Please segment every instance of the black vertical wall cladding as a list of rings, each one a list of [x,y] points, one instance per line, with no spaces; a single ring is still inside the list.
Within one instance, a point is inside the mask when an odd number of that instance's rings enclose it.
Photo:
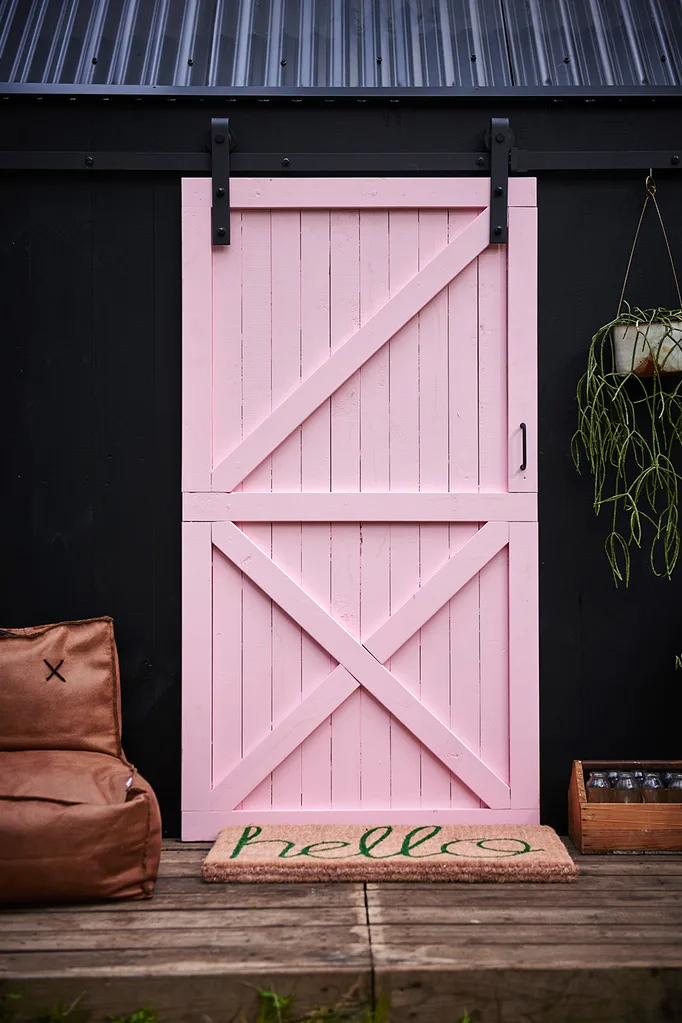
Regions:
[[[610,521],[605,514],[596,519],[591,507],[591,476],[578,477],[567,452],[576,421],[575,386],[585,367],[588,341],[598,326],[614,318],[643,195],[643,178],[601,177],[589,180],[553,179],[539,183],[539,351],[541,706],[541,778],[544,821],[558,827],[564,827],[567,782],[571,759],[679,758],[681,744],[682,676],[674,670],[675,655],[682,650],[682,563],[672,581],[653,578],[646,553],[635,554],[630,589],[615,589],[602,545]],[[643,229],[628,287],[631,302],[643,306],[676,305],[676,295],[661,233],[652,215]],[[658,193],[673,249],[682,263],[682,183],[662,179]]]
[[[167,835],[179,834],[180,752],[180,454],[181,324],[180,179],[174,174],[41,173],[0,174],[1,399],[3,475],[0,625],[18,626],[105,614],[114,616],[121,660],[125,750],[158,791]],[[682,650],[682,566],[671,584],[651,577],[645,555],[635,560],[630,591],[614,590],[602,545],[607,522],[594,519],[590,503],[590,481],[575,474],[567,451],[575,423],[575,390],[592,332],[613,316],[643,194],[643,174],[545,175],[539,186],[540,259],[539,318],[542,797],[543,820],[564,831],[569,764],[574,757],[679,757],[682,676],[674,674],[674,656]],[[487,117],[509,110],[417,109],[415,113],[341,111],[316,125],[297,112],[267,113],[257,109],[233,123],[241,150],[274,150],[286,137],[291,149],[443,149],[443,133],[459,123],[458,148],[478,148]],[[211,110],[139,112],[130,104],[119,111],[56,106],[40,115],[45,148],[201,150]],[[612,148],[667,148],[675,118],[647,109],[582,120],[580,112],[567,111],[558,133],[556,113],[544,108],[511,116],[519,144],[552,149],[559,133],[563,147],[605,149],[604,131]],[[675,303],[664,248],[652,218],[645,228],[629,294],[640,305]],[[682,181],[661,173],[659,194],[674,250],[682,261]],[[28,106],[4,117],[3,148],[18,149],[33,137]]]
[[[0,183],[0,287],[2,291],[2,354],[3,478],[0,622],[15,626],[112,614],[121,661],[124,750],[158,792],[167,835],[179,833],[180,739],[180,458],[181,338],[179,180],[133,176],[91,178],[29,174],[6,176]]]

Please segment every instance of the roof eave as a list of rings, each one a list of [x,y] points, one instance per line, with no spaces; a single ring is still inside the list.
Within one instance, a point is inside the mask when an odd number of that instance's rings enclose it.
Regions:
[[[682,99],[682,86],[536,86],[453,87],[325,88],[303,87],[238,87],[109,85],[85,85],[30,83],[0,83],[0,96],[44,96],[109,98],[118,97],[148,97],[222,100],[255,99],[265,100],[298,99],[346,100],[350,99],[381,100],[469,100],[476,99],[504,101],[548,99],[553,100],[617,100],[634,99],[639,100]]]

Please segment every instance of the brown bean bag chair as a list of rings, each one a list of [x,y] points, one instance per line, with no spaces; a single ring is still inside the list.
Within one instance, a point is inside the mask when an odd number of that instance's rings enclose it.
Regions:
[[[0,903],[150,897],[157,876],[161,843],[161,819],[154,792],[126,759],[121,748],[119,666],[110,617],[27,629],[0,630]]]

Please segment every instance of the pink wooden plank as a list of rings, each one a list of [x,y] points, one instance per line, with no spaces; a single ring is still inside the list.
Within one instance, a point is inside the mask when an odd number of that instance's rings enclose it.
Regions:
[[[231,183],[231,210],[243,208],[291,208],[309,210],[317,207],[326,210],[345,207],[354,209],[393,208],[428,208],[469,207],[481,209],[489,204],[489,179],[478,178],[430,178],[427,184],[419,178],[352,178],[292,179],[234,178]],[[182,181],[182,207],[211,206],[211,181],[206,178],[189,178]],[[509,206],[537,206],[535,178],[512,178],[509,182]]]
[[[437,178],[433,177],[426,182],[417,178],[305,178],[273,179],[235,178],[231,183],[231,203],[233,209],[280,209],[289,207],[297,209],[401,209],[465,207],[480,209],[487,207],[490,201],[489,178]],[[512,178],[509,182],[509,205],[523,206],[536,204],[534,179]],[[207,201],[210,206],[210,186]]]
[[[419,321],[415,316],[389,343],[390,377],[390,489],[417,493],[419,488]],[[419,742],[401,722],[393,720],[391,728],[391,807],[421,805],[421,750]],[[420,573],[419,525],[391,525],[391,609],[403,605],[419,587]],[[392,295],[419,272],[419,222],[417,210],[390,212],[390,286]],[[390,658],[390,672],[411,692],[419,697],[419,636],[413,636]],[[437,262],[437,256],[422,273]]]
[[[510,528],[509,567],[509,721],[512,806],[539,806],[539,701],[538,686],[539,674],[538,651],[538,526],[533,523],[511,523]]]
[[[210,207],[212,202],[211,189],[211,181],[203,176],[202,178],[183,178],[181,182],[181,204],[183,209],[187,207]]]
[[[272,352],[271,267],[271,216],[269,212],[252,212],[243,216],[242,235],[242,313],[243,335],[242,374],[242,415],[244,436],[248,434],[269,415],[271,404]],[[243,681],[242,722],[244,755],[249,752],[270,732],[272,718],[272,608],[270,599],[244,578],[243,589],[243,625],[242,648]],[[271,491],[271,458],[267,457],[243,482],[244,491]],[[258,810],[271,805],[271,779],[266,779],[243,801],[244,810]],[[270,524],[244,524],[244,533],[270,556],[272,529]]]
[[[242,574],[218,549],[213,551],[212,609],[213,653],[212,714],[212,774],[214,786],[239,764],[242,753],[242,652]]]
[[[241,257],[241,213],[232,214],[232,245],[213,250],[212,271],[213,396],[204,396],[204,407],[213,409],[213,465],[241,442],[241,351],[242,278]],[[214,554],[213,583],[213,687],[212,740],[213,784],[220,780],[238,763],[242,753],[242,574],[217,550]],[[210,247],[210,236],[203,243]]]
[[[300,212],[287,210],[273,213],[271,231],[272,261],[272,399],[275,406],[296,388],[300,381],[300,245],[301,233]],[[272,611],[272,707],[274,724],[289,714],[300,703],[302,696],[301,663],[302,634],[299,626],[274,605]],[[272,453],[272,489],[288,491],[301,489],[301,437],[298,429]],[[301,523],[272,523],[272,554],[274,561],[298,583],[301,578]],[[301,807],[301,751],[295,749],[273,773],[272,782],[273,807]]]
[[[449,449],[449,489],[460,494],[457,501],[464,501],[472,491],[478,493],[479,475],[478,392],[478,259],[462,271],[448,287],[449,415],[448,443]],[[467,743],[475,752],[480,753],[479,610],[479,581],[477,577],[459,591],[449,604],[450,661],[450,725],[455,732],[467,735]],[[449,531],[449,553],[452,558],[477,532],[477,523],[497,518],[487,504],[487,497],[504,500],[504,494],[479,495],[486,503],[474,506],[468,523],[455,524],[454,516]],[[451,805],[459,807],[479,807],[481,802],[454,774],[451,780]],[[449,210],[449,239],[455,237],[470,223],[471,211]]]
[[[518,493],[410,494],[398,493],[322,494],[306,492],[293,494],[275,493],[185,494],[183,498],[183,517],[187,521],[309,522],[410,522],[435,523],[493,521],[537,521],[537,495],[533,493]],[[378,446],[363,463],[363,475],[379,456]],[[306,442],[303,459],[305,465],[311,446]],[[326,439],[328,463],[329,441],[328,430]],[[363,427],[363,438],[371,434]],[[304,432],[310,424],[310,419],[304,426]],[[383,397],[379,391],[377,402]],[[370,396],[372,391],[368,382]]]
[[[389,488],[389,346],[381,347],[361,368],[362,396],[361,414],[363,453],[361,468],[361,489],[364,495],[378,495],[384,498]],[[388,212],[384,210],[362,212],[360,220],[360,318],[363,325],[373,318],[389,299],[389,233]]]
[[[480,659],[479,652],[480,636],[479,603],[480,578],[477,574],[456,595],[449,603],[450,623],[450,670],[451,684],[449,725],[452,731],[461,736],[469,748],[480,756],[481,744],[480,739],[481,717],[480,694]],[[460,780],[455,769],[451,789],[451,804],[453,808],[469,808],[482,806],[479,797]],[[471,527],[461,526],[451,526],[450,537],[451,557],[456,555],[458,546],[470,540],[472,534]]]
[[[448,373],[449,413],[448,445],[449,449],[449,489],[458,494],[475,492],[479,490],[478,413],[479,386],[478,375],[478,350],[479,340],[478,287],[479,259],[470,264],[452,281],[447,290],[449,315],[448,323],[449,359]],[[449,238],[457,237],[471,221],[471,213],[451,209],[449,213]],[[480,520],[491,517],[487,510]]]
[[[232,523],[216,523],[213,528],[213,542],[262,590],[270,595],[274,601],[324,647],[405,726],[447,765],[455,763],[462,779],[493,807],[507,806],[509,799],[509,788],[390,673],[340,624],[318,605],[298,586],[241,530]]]
[[[479,259],[479,392],[478,399],[480,491],[507,491],[507,456],[508,448],[507,413],[507,246],[491,246]]]
[[[229,455],[214,471],[214,489],[231,490],[240,481],[334,392],[340,388],[372,354],[416,315],[420,308],[442,289],[485,248],[488,242],[489,214],[485,210],[438,256],[419,273],[403,278],[403,285],[396,292],[392,278],[392,299],[356,332],[347,331],[344,335],[344,343],[288,398],[266,419],[249,431],[244,423],[245,438],[238,449]],[[398,211],[395,217],[408,217],[417,215]],[[262,213],[251,216],[268,216]],[[338,217],[348,214],[333,214]]]
[[[509,528],[507,523],[486,523],[457,553],[448,560],[415,592],[406,597],[390,617],[364,645],[380,663],[386,662],[393,652],[400,649],[424,623],[430,621],[451,597],[487,565],[508,542]]]
[[[302,743],[330,714],[358,688],[358,682],[341,666],[333,672],[334,677],[327,686],[318,686],[304,703],[300,703],[285,717],[280,720],[277,725],[257,747],[241,761],[223,781],[214,788],[211,804],[215,809],[233,809],[246,794],[252,790],[272,771],[274,780],[277,776],[278,765],[288,764],[294,752],[300,752]],[[273,799],[274,806],[283,800]]]
[[[467,809],[440,810],[416,808],[404,808],[400,810],[385,810],[381,816],[382,823],[394,825],[449,824],[477,824],[483,826],[487,824],[539,824],[539,816],[537,808],[509,810]],[[253,824],[253,816],[242,811],[210,811],[185,814],[186,841],[214,841],[221,829],[230,825],[248,826]],[[376,810],[358,809],[347,811],[304,811],[297,811],[296,823],[324,824],[329,823],[365,824],[369,827],[376,824]],[[258,815],[259,824],[275,823],[292,824],[292,811],[263,810]]]
[[[507,462],[508,444],[507,421],[507,287],[507,246],[493,246],[479,257],[479,484],[482,492],[507,490]],[[481,571],[479,582],[480,606],[480,684],[481,758],[506,780],[509,776],[508,691],[508,584],[507,552],[502,552]]]
[[[495,556],[480,572],[480,668],[481,690],[481,759],[500,777],[507,781],[509,777],[509,653],[508,630],[509,608],[508,548]]]
[[[213,446],[212,465],[218,463],[241,443],[241,384],[242,380],[241,361],[242,352],[241,335],[242,302],[241,289],[242,285],[241,214],[233,211],[231,242],[229,246],[214,248],[212,263],[213,271],[212,291],[213,299],[212,328],[213,344],[213,398],[210,404],[204,396],[203,405],[213,409]]]
[[[329,239],[329,213],[303,210],[301,214],[301,372],[305,379],[330,356],[329,321],[330,252]],[[330,401],[325,401],[301,426],[301,462],[303,501],[306,509],[312,492],[321,492],[329,498],[331,463],[330,438]],[[302,587],[327,611],[330,606],[330,518],[327,510],[321,522],[309,522],[307,510],[298,511],[301,520],[302,558]],[[302,796],[304,808],[329,808],[331,804],[331,718],[327,718],[302,744]],[[328,653],[304,632],[302,638],[302,691],[305,698],[331,673],[335,663]]]
[[[361,635],[364,642],[390,615],[390,524],[395,508],[385,508],[380,522],[368,524],[365,514],[368,499],[385,499],[389,484],[389,346],[384,346],[370,358],[361,369],[361,490],[357,518],[361,523]],[[361,709],[362,805],[383,811],[390,806],[391,721],[389,713],[368,693],[360,693]],[[388,212],[384,210],[362,211],[360,218],[360,322],[365,323],[389,298],[389,261]]]
[[[242,667],[243,686],[242,699],[242,748],[245,755],[257,747],[270,732],[271,722],[272,628],[271,624],[272,610],[269,597],[245,578],[243,582]],[[271,806],[271,779],[267,778],[244,800],[243,809],[256,810]],[[251,527],[244,530],[255,539],[255,531],[269,531],[269,527]],[[256,537],[261,544],[262,537]]]
[[[212,383],[211,364],[211,276],[210,211],[199,208],[182,210],[182,256],[183,408],[183,429],[182,486],[185,491],[210,491],[212,443],[211,406],[210,399]]]
[[[420,346],[419,459],[419,490],[428,493],[448,492],[448,368],[448,293],[446,289],[430,301],[419,313]],[[421,210],[419,214],[419,266],[420,270],[448,245],[448,211]],[[431,536],[440,538],[442,551],[447,553],[447,535],[443,546],[443,536],[437,529]]]
[[[449,479],[448,311],[448,293],[446,289],[423,308],[419,316],[420,343],[419,394],[419,491],[447,492]],[[447,600],[422,628],[419,636],[420,652],[420,692],[423,703],[447,725],[450,717],[450,664],[449,608]],[[429,524],[422,521],[420,528],[420,567],[422,586],[444,565],[449,555],[449,528],[447,524]],[[451,772],[426,749],[421,749],[422,806],[447,808],[450,804]],[[421,210],[419,216],[419,263],[420,269],[448,244],[448,210]]]
[[[508,381],[509,428],[509,466],[508,487],[510,491],[537,491],[537,232],[537,208],[517,208],[509,210],[508,329],[509,360]],[[519,424],[523,422],[527,425],[527,468],[521,472],[522,435]]]
[[[207,523],[184,523],[182,529],[182,679],[183,701],[182,726],[183,767],[182,772],[182,803],[183,811],[208,809],[211,785],[211,650],[212,646],[211,625],[211,526]]]
[[[331,264],[330,322],[332,351],[338,350],[359,329],[359,216],[356,211],[332,213],[330,238]],[[360,485],[360,374],[355,373],[333,395],[331,401],[331,487],[334,492],[358,492]],[[331,613],[355,638],[360,636],[360,527],[355,524],[331,524]],[[342,809],[349,809],[360,805],[360,693],[352,695],[332,716],[332,807]]]

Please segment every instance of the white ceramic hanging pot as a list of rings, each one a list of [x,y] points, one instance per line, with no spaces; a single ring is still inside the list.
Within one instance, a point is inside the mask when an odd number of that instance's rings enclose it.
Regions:
[[[618,375],[626,375],[630,373],[643,377],[652,377],[657,372],[663,374],[682,373],[682,320],[668,324],[656,321],[633,324],[619,324],[613,328],[612,337],[613,341],[615,370]]]

